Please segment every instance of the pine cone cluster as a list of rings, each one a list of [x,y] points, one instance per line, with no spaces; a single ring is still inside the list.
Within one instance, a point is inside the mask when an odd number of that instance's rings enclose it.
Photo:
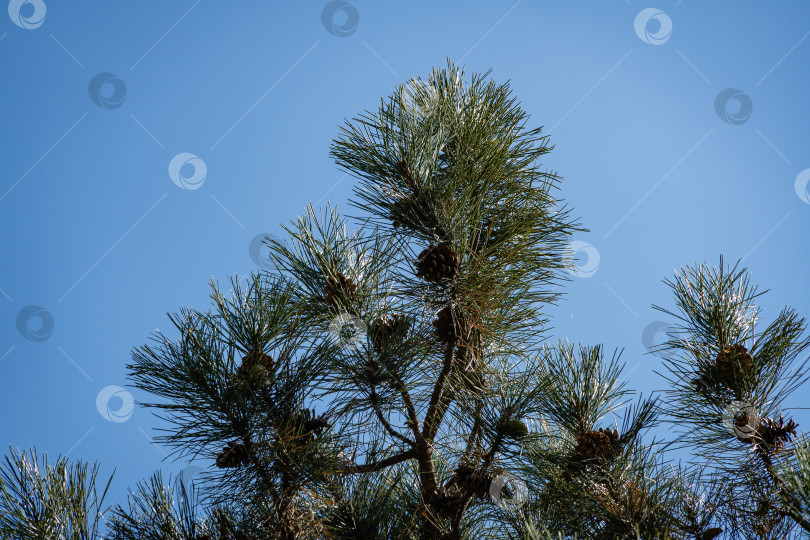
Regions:
[[[417,271],[415,275],[429,282],[438,282],[443,279],[452,279],[458,273],[460,265],[460,260],[458,255],[448,243],[442,243],[437,245],[432,245],[421,252],[418,257],[415,263]]]
[[[325,286],[323,289],[324,300],[333,307],[338,308],[345,302],[352,303],[356,296],[356,286],[351,279],[338,272],[337,277],[331,276],[327,277]]]
[[[743,344],[736,344],[724,347],[718,354],[715,364],[715,373],[718,380],[728,387],[735,387],[750,373],[753,366],[752,358]]]
[[[581,461],[593,459],[604,460],[610,457],[613,451],[613,446],[618,439],[618,431],[614,428],[613,430],[600,428],[599,430],[589,430],[583,435],[577,437],[576,444],[574,451],[575,456]]]
[[[390,316],[384,315],[373,321],[368,330],[368,334],[377,352],[383,350],[386,346],[389,340],[396,334],[406,332],[409,325],[408,320],[402,315],[397,313]]]
[[[248,446],[237,441],[233,441],[227,445],[221,453],[216,457],[216,466],[220,468],[234,468],[249,463],[249,451]]]
[[[458,307],[452,308],[447,306],[438,312],[436,320],[432,322],[437,337],[441,343],[458,342],[462,336],[466,323],[463,311]]]
[[[781,415],[778,420],[767,418],[761,420],[758,426],[754,437],[757,445],[762,451],[768,452],[781,448],[785,443],[790,441],[791,437],[795,437],[798,424],[791,419],[785,424]]]

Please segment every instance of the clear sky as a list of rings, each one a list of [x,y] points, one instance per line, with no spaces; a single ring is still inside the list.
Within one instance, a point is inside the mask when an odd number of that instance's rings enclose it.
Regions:
[[[206,309],[210,281],[258,269],[250,251],[251,239],[262,233],[282,234],[278,223],[294,219],[308,203],[345,210],[354,180],[337,169],[327,154],[341,120],[376,106],[396,85],[452,60],[472,71],[492,70],[494,80],[512,82],[515,94],[556,146],[544,164],[566,178],[560,193],[591,232],[578,236],[581,272],[568,285],[565,301],[551,309],[556,338],[623,349],[632,386],[647,392],[664,387],[658,357],[645,354],[644,329],[665,319],[650,304],[672,306],[670,292],[660,281],[684,264],[742,259],[763,289],[766,321],[787,304],[810,316],[808,257],[810,155],[807,127],[810,123],[810,3],[793,0],[777,4],[668,0],[652,5],[634,0],[575,2],[381,2],[354,0],[350,3],[187,0],[138,2],[11,0],[7,17],[0,9],[0,255],[0,443],[101,461],[104,475],[117,468],[110,500],[122,501],[127,488],[159,467],[175,473],[186,465],[164,461],[163,450],[149,442],[158,423],[149,411],[131,406],[131,399],[149,399],[126,385],[125,368],[132,347],[143,344],[154,330],[170,327],[166,315],[184,305]],[[802,430],[810,427],[810,414],[797,415]]]

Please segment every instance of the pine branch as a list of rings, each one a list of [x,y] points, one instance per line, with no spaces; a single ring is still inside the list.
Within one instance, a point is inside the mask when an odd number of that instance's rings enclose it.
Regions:
[[[381,470],[418,457],[417,450],[411,449],[385,459],[361,465],[353,464],[339,472],[342,474],[355,474],[373,472]]]
[[[67,538],[81,540],[94,540],[100,533],[100,527],[107,508],[103,506],[107,491],[112,480],[112,475],[100,491],[96,485],[100,465],[82,462],[70,463],[66,457],[59,457],[55,463],[49,463],[47,454],[40,458],[36,449],[18,451],[9,446],[9,452],[5,457],[5,462],[0,464],[0,537],[24,540],[46,538]]]
[[[447,381],[453,366],[457,341],[453,340],[445,345],[444,360],[440,374],[436,381],[428,406],[424,421],[424,426],[422,434],[423,438],[427,441],[433,441],[438,431],[441,420],[441,401]]]

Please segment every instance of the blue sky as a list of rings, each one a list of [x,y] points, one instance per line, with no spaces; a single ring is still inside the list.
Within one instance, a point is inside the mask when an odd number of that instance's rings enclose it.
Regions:
[[[256,270],[249,247],[256,234],[281,234],[279,223],[294,219],[308,203],[346,209],[354,180],[334,166],[327,152],[342,120],[374,107],[399,84],[451,59],[471,71],[491,71],[495,81],[509,81],[535,125],[544,125],[556,147],[544,164],[566,178],[560,193],[591,232],[579,235],[583,271],[568,284],[564,302],[550,309],[556,338],[623,349],[632,386],[646,392],[663,388],[658,357],[644,354],[643,330],[663,318],[650,304],[672,306],[670,292],[660,281],[682,265],[743,258],[756,283],[772,292],[764,297],[766,320],[788,304],[810,315],[807,239],[810,230],[808,126],[810,122],[810,3],[795,1],[767,4],[673,0],[652,5],[633,0],[601,2],[328,2],[96,1],[12,0],[7,18],[0,10],[0,153],[0,213],[2,266],[0,289],[0,442],[102,462],[105,475],[117,468],[110,498],[122,501],[126,488],[159,467],[174,473],[186,464],[164,461],[163,450],[150,443],[157,422],[148,410],[128,410],[129,398],[147,399],[126,385],[125,368],[132,347],[143,344],[156,328],[169,328],[166,314],[186,305],[202,309],[208,305],[208,281]],[[796,415],[805,430],[810,416],[802,411]]]

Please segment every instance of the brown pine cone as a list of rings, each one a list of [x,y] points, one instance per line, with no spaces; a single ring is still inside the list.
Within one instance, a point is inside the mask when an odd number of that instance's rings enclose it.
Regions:
[[[216,457],[216,466],[220,468],[233,468],[238,467],[249,462],[249,455],[247,445],[235,441],[228,444],[220,454]]]
[[[379,352],[385,348],[390,338],[400,332],[406,332],[409,324],[406,318],[400,314],[396,313],[390,316],[384,315],[373,321],[368,330],[368,334],[375,348]]]
[[[762,450],[767,452],[781,448],[785,443],[790,441],[792,437],[796,436],[796,428],[799,425],[791,419],[785,424],[781,415],[778,420],[767,418],[761,420],[753,438],[757,441],[757,446]]]
[[[324,297],[323,300],[332,306],[338,308],[346,302],[353,303],[356,296],[356,286],[351,279],[339,272],[336,277],[331,276],[327,277],[325,286],[323,290]]]
[[[241,365],[237,369],[237,375],[241,377],[246,377],[254,368],[258,367],[265,370],[271,370],[274,364],[273,358],[269,355],[260,350],[253,350],[244,357],[243,357]]]
[[[439,341],[443,343],[458,342],[462,335],[462,330],[465,326],[464,314],[462,310],[457,307],[452,310],[448,305],[438,312],[436,320],[432,323]]]
[[[420,253],[416,262],[417,276],[429,282],[438,282],[444,279],[452,279],[458,273],[460,265],[460,260],[458,255],[448,243],[442,243],[437,245],[433,245],[425,249]]]
[[[741,344],[737,344],[724,347],[718,354],[715,364],[715,372],[719,381],[730,388],[739,385],[751,372],[753,365],[752,358],[745,347]]]
[[[583,435],[577,437],[574,453],[577,458],[582,461],[591,459],[604,460],[612,456],[613,446],[618,439],[618,430],[600,429],[598,430],[589,430]]]

